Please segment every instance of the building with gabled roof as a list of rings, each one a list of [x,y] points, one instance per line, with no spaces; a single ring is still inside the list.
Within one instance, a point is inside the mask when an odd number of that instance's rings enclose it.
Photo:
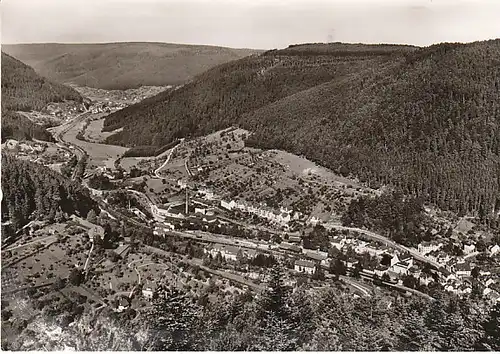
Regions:
[[[456,275],[459,277],[469,277],[471,274],[472,269],[471,268],[470,263],[466,262],[459,262],[461,263],[456,263],[454,267],[453,266]]]
[[[293,243],[300,244],[302,242],[302,238],[300,236],[290,235],[288,238],[288,242]]]
[[[278,247],[283,250],[286,250],[298,253],[302,251],[302,248],[294,244],[287,243],[285,242],[281,242]]]
[[[374,270],[374,274],[375,274],[380,277],[381,277],[388,272],[389,268],[389,267],[381,265],[378,265]]]
[[[229,260],[236,261],[239,253],[243,256],[243,253],[240,248],[235,246],[229,245],[223,245],[215,244],[209,252],[212,256],[213,257],[215,257],[219,251],[221,255],[224,259]]]
[[[130,307],[130,300],[128,297],[124,296],[120,296],[118,300],[118,304],[116,311],[118,312],[122,312]]]
[[[498,244],[494,244],[496,245],[491,246],[488,250],[490,256],[493,256],[499,253],[500,253],[500,246]]]
[[[421,242],[417,247],[418,252],[424,255],[433,251],[436,251],[443,247],[443,244],[439,242],[434,241],[432,242]]]
[[[476,248],[474,244],[470,243],[470,244],[465,243],[463,246],[463,250],[464,254],[470,254],[474,252]]]
[[[408,275],[409,271],[413,264],[411,263],[413,262],[405,261],[399,261],[399,262],[395,264],[392,266],[392,270],[394,273]]]
[[[313,259],[313,260],[321,262],[322,261],[328,258],[328,253],[326,252],[317,251],[305,249],[303,249],[303,254],[307,255],[308,257]]]
[[[155,283],[147,281],[144,285],[142,289],[142,294],[145,298],[149,300],[153,299],[153,298],[156,293],[157,287]]]
[[[306,260],[300,259],[299,259],[295,261],[294,266],[294,270],[298,272],[310,274],[314,274],[316,270],[316,266],[314,262]]]

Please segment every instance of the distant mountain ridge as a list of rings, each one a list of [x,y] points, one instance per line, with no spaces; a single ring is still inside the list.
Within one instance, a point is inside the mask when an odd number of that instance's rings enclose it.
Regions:
[[[124,127],[123,131],[108,138],[108,142],[132,146],[147,145],[162,146],[180,137],[199,136],[234,124],[255,132],[247,144],[268,148],[279,148],[307,157],[344,175],[356,176],[371,185],[392,184],[407,193],[423,198],[444,208],[462,212],[476,212],[484,216],[500,208],[500,103],[497,99],[500,93],[500,39],[468,44],[446,43],[425,48],[405,46],[346,44],[339,43],[294,45],[282,50],[274,50],[221,65],[206,72],[178,90],[161,94],[108,116],[104,128],[109,131]]]
[[[2,45],[4,51],[31,66],[40,74],[54,80],[60,82],[105,89],[121,89],[136,88],[142,86],[156,86],[179,85],[183,84],[202,72],[220,64],[260,52],[252,49],[238,49],[201,45],[191,45],[164,43],[133,42],[122,42],[118,43],[74,44],[58,44],[54,43]]]

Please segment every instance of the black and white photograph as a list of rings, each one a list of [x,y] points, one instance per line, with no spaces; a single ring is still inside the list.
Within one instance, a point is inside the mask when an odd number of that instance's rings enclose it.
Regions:
[[[379,352],[482,352],[500,352],[500,0],[2,0],[1,8],[1,351],[239,352]]]

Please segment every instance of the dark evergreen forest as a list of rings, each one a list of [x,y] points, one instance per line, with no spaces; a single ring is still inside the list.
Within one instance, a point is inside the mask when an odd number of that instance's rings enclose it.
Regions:
[[[2,168],[1,181],[3,197],[1,202],[2,212],[2,220],[9,219],[14,231],[33,219],[55,221],[75,213],[85,217],[90,210],[99,211],[97,204],[90,196],[88,191],[80,183],[65,178],[60,174],[47,167],[32,162],[20,160],[9,154],[2,153]]]
[[[32,122],[28,118],[13,112],[18,111],[40,111],[44,109],[48,103],[69,100],[80,102],[83,100],[79,93],[69,87],[59,84],[54,83],[40,76],[30,67],[10,56],[2,52],[1,62],[2,84],[1,82],[2,128],[2,141],[8,138],[21,139],[27,139],[34,138],[47,141],[52,139],[51,135],[42,127]]]
[[[283,50],[275,50],[222,65],[208,71],[178,90],[161,94],[113,114],[106,119],[105,129],[110,131],[124,126],[123,131],[108,138],[108,142],[131,146],[162,146],[178,138],[201,135],[233,125],[240,126],[255,132],[246,143],[251,146],[283,149],[308,158],[346,176],[354,176],[374,187],[389,184],[409,195],[459,213],[491,214],[500,210],[500,107],[497,99],[500,92],[500,40],[463,44],[446,43],[424,48],[401,46],[374,46],[338,44],[309,44],[292,46]]]

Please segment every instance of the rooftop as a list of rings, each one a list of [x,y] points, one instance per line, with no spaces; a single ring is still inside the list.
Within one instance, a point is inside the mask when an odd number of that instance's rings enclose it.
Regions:
[[[462,263],[457,263],[455,266],[455,270],[458,271],[470,271],[471,269],[470,264],[466,262]]]
[[[315,266],[314,262],[301,259],[295,261],[295,265],[298,266],[305,267],[314,268]]]

